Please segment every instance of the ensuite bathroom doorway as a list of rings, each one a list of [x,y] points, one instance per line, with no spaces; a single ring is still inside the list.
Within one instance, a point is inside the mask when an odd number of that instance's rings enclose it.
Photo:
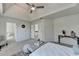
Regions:
[[[6,36],[7,40],[16,39],[16,23],[8,22],[6,24]]]

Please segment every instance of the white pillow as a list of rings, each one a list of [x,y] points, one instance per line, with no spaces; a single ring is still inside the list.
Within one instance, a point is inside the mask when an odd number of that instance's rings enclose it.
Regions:
[[[30,52],[28,51],[29,45],[27,44],[28,45],[24,45],[23,50],[23,52],[28,53]]]
[[[39,47],[40,43],[38,42],[37,42],[33,44],[37,46]]]
[[[33,44],[39,47],[41,43],[42,45],[43,42],[42,41],[38,41]]]
[[[25,46],[24,44],[23,51],[23,52],[28,53],[30,52],[28,51],[33,52],[36,48],[36,46],[28,44],[26,44]]]

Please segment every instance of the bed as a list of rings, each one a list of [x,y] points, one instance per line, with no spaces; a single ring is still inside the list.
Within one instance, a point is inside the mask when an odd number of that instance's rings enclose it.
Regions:
[[[48,42],[48,43],[45,44],[30,54],[29,56],[74,56],[75,55],[73,49],[69,47],[64,46],[57,44]]]

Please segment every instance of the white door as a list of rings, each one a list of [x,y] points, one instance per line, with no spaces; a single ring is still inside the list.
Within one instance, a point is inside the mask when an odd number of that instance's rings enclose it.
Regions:
[[[26,40],[26,33],[25,28],[17,27],[17,30],[16,41],[21,41]]]

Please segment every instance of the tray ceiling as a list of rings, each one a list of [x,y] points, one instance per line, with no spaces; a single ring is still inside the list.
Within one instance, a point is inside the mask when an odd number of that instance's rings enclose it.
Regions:
[[[17,18],[23,20],[32,21],[37,19],[41,17],[47,16],[48,15],[53,14],[57,12],[61,11],[65,9],[67,9],[76,5],[77,4],[67,3],[33,3],[37,6],[43,5],[45,8],[41,9],[36,9],[31,15],[29,11],[29,6],[27,4],[23,3],[1,3],[0,6],[0,13],[1,15],[10,17]]]

